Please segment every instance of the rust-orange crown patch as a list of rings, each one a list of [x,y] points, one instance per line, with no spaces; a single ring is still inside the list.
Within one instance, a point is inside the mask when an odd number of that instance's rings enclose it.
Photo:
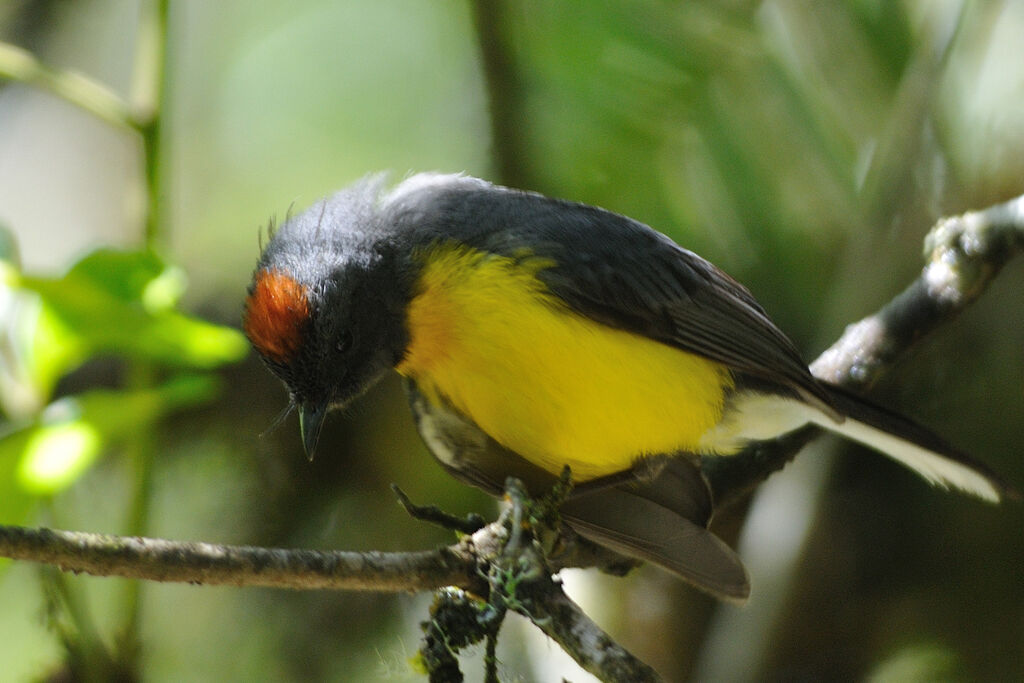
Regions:
[[[306,288],[279,270],[261,271],[256,279],[251,293],[247,300],[243,324],[246,335],[261,354],[277,362],[286,362],[291,359],[301,343],[302,329],[309,317],[310,311]]]

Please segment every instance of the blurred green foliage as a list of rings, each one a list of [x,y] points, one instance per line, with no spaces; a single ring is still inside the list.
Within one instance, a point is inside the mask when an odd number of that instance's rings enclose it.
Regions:
[[[61,278],[40,277],[19,273],[13,261],[3,262],[6,344],[3,355],[4,411],[11,421],[0,437],[0,518],[7,523],[23,522],[35,498],[56,495],[80,478],[99,455],[136,434],[152,430],[155,423],[173,411],[213,399],[218,383],[215,375],[194,374],[240,360],[246,354],[247,344],[238,331],[182,314],[176,308],[185,287],[183,271],[165,264],[154,253],[100,249],[79,260]],[[100,355],[147,361],[174,371],[159,387],[138,389],[94,389],[50,400],[58,381],[84,363]]]

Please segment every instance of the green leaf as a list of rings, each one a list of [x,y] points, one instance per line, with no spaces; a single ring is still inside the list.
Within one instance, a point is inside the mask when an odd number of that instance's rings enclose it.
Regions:
[[[54,495],[73,483],[86,471],[106,449],[143,430],[151,429],[156,421],[173,411],[209,400],[218,388],[215,379],[207,375],[187,375],[176,378],[157,388],[134,391],[94,390],[75,397],[64,398],[47,407],[42,417],[0,438],[0,483],[0,494],[28,494],[32,496]],[[20,513],[25,506],[10,507],[5,504],[0,507],[0,513],[7,515]],[[11,489],[10,480],[16,485]]]
[[[32,496],[19,485],[14,476],[21,454],[24,450],[30,435],[27,429],[16,433],[12,433],[0,438],[0,522],[12,524],[19,524],[25,521],[36,499]]]
[[[22,457],[17,468],[15,479],[19,486],[28,493],[36,495],[47,495],[57,493],[71,484],[94,462],[100,451],[103,439],[99,431],[87,420],[80,418],[34,429],[27,440]]]
[[[24,300],[12,327],[17,339],[17,349],[26,350],[21,360],[24,371],[24,378],[33,389],[39,405],[44,404],[61,376],[84,361],[88,355],[88,348],[84,339],[73,331],[39,298]]]
[[[175,367],[208,369],[239,360],[248,352],[243,334],[234,329],[209,323],[173,310],[185,287],[185,277],[180,269],[167,266],[153,252],[137,252],[102,249],[87,255],[60,278],[22,277],[19,285],[39,295],[40,300],[38,312],[21,320],[30,374],[47,396],[58,378],[95,353],[112,353],[156,362]]]
[[[67,283],[100,288],[110,295],[128,303],[142,302],[147,311],[154,312],[171,309],[176,305],[184,291],[187,283],[184,273],[179,268],[165,264],[156,254],[150,251],[131,251],[103,248],[90,253],[75,264],[62,279]]]

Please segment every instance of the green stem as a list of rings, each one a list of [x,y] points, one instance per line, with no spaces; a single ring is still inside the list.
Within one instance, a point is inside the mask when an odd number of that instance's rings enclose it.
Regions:
[[[167,76],[166,57],[169,0],[153,0],[146,5],[139,33],[133,92],[133,100],[138,111],[146,113],[138,128],[142,137],[146,198],[146,214],[144,224],[144,238],[147,249],[155,248],[160,239],[164,221],[163,196],[163,115]]]
[[[141,134],[146,198],[143,234],[145,247],[150,250],[157,249],[166,220],[163,201],[164,185],[163,111],[167,77],[166,58],[169,0],[153,0],[144,7],[137,46],[133,100],[138,110],[147,113],[139,128]],[[137,432],[127,448],[135,479],[128,524],[130,535],[143,536],[149,525],[153,475],[154,441],[150,431]],[[133,581],[128,584],[127,609],[123,645],[119,656],[130,663],[139,653],[142,594],[142,582]],[[148,388],[155,382],[155,370],[151,362],[137,361],[132,364],[128,383],[131,388]]]
[[[78,73],[53,69],[39,61],[32,53],[14,45],[0,42],[0,77],[35,86],[45,90],[119,128],[133,130],[141,130],[139,119],[126,102],[110,89]]]
[[[83,605],[77,592],[72,589],[64,574],[49,566],[44,573],[44,582],[48,583],[51,591],[51,598],[55,603],[59,603],[73,625],[74,633],[59,625],[55,626],[70,654],[81,658],[78,664],[82,667],[84,675],[99,679],[102,673],[114,670],[114,660],[103,641],[87,607]]]
[[[88,605],[70,583],[66,574],[53,567],[42,567],[39,576],[47,606],[49,628],[56,634],[66,650],[66,666],[69,671],[89,679],[99,680],[103,673],[113,671],[111,652],[104,643]],[[44,499],[40,504],[52,520],[56,514],[52,499]]]
[[[132,498],[128,514],[129,535],[136,537],[144,536],[149,525],[151,509],[150,504],[154,480],[153,463],[155,451],[152,433],[148,429],[137,432],[128,444],[126,454],[133,476]],[[117,659],[125,664],[126,670],[134,670],[141,647],[141,624],[143,581],[132,580],[126,583],[126,616],[118,646]],[[131,375],[127,384],[133,388],[149,387],[154,383],[154,373],[152,365],[144,361],[137,361],[130,368]]]

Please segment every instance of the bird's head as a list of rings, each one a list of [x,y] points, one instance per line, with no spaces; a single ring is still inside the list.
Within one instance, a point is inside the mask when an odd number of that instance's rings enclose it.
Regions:
[[[318,203],[305,212],[286,221],[272,236],[256,269],[245,306],[243,329],[254,347],[275,374],[284,382],[298,411],[306,455],[313,456],[324,417],[330,408],[344,406],[371,386],[404,357],[407,342],[404,319],[405,286],[395,270],[386,240],[378,239],[373,224],[375,214],[363,199],[368,190],[356,187]]]

